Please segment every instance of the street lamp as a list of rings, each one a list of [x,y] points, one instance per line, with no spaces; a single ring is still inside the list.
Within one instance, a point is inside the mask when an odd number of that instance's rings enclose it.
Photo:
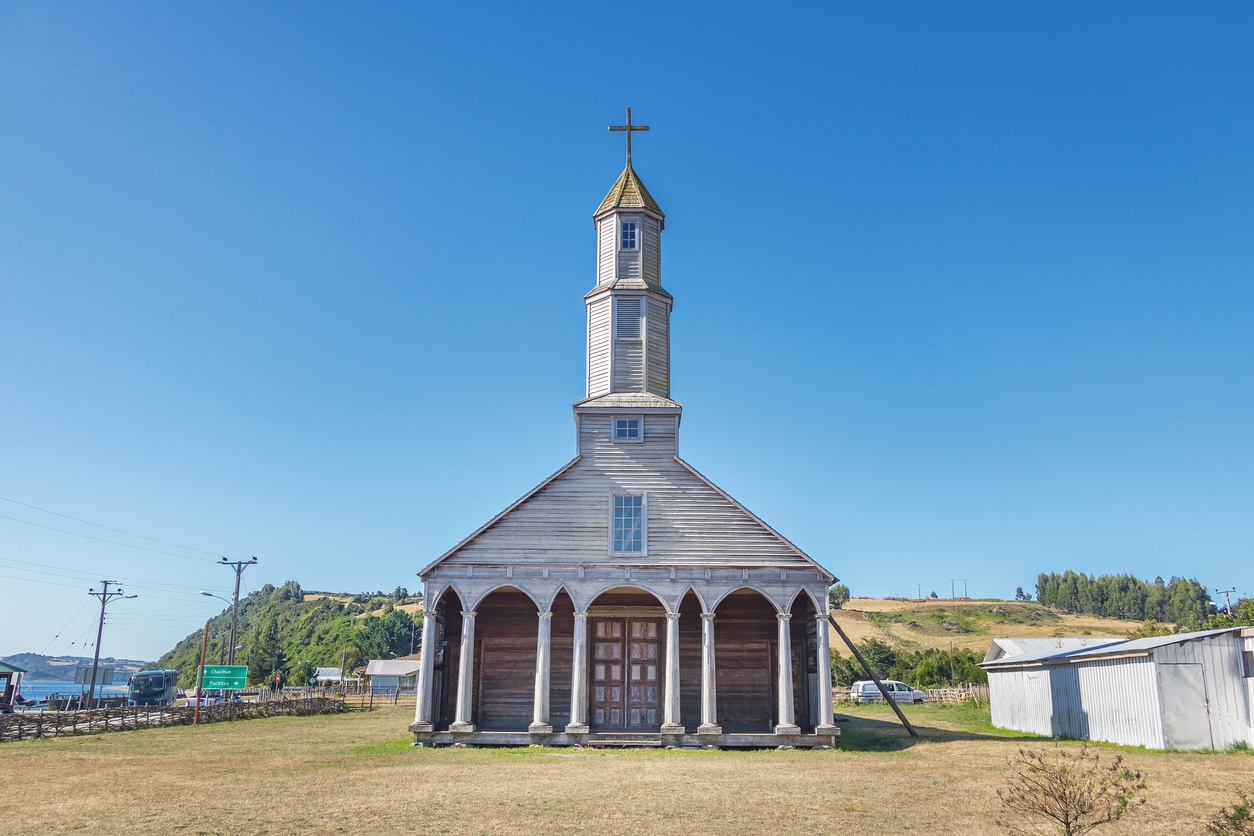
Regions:
[[[228,606],[232,604],[230,600],[210,592],[201,590],[199,594],[204,596],[217,598],[227,604]],[[226,654],[226,648],[224,644],[220,658],[220,664],[227,665]],[[213,637],[216,640],[228,634],[224,633],[219,634],[215,633]]]

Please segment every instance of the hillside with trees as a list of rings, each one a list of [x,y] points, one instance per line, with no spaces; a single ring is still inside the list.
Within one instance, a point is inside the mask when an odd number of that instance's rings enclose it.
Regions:
[[[1216,612],[1209,594],[1198,581],[1175,577],[1165,583],[1160,576],[1150,583],[1129,575],[1114,575],[1094,576],[1067,571],[1061,574],[1044,572],[1038,576],[1036,590],[1038,603],[1069,613],[1082,613],[1127,620],[1173,623],[1182,631],[1201,629]]]
[[[406,655],[420,644],[421,623],[408,610],[416,610],[417,599],[400,587],[391,593],[347,594],[306,593],[296,581],[289,581],[278,588],[269,584],[240,600],[235,661],[249,667],[249,684],[269,683],[277,669],[282,671],[286,680],[294,684],[308,681],[316,667],[339,667],[344,659],[349,670],[372,659]],[[178,669],[180,686],[193,686],[201,647],[202,631],[194,631],[150,667]],[[229,608],[209,621],[208,664],[222,664],[227,658],[232,614]]]

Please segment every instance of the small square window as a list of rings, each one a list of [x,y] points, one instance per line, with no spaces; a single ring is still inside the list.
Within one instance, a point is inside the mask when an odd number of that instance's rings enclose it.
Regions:
[[[624,250],[633,250],[637,248],[637,224],[634,222],[623,222],[621,225],[621,241],[620,248]]]
[[[641,419],[637,417],[625,418],[616,418],[613,419],[614,440],[619,441],[637,441],[641,440]]]
[[[612,516],[611,549],[613,553],[644,553],[644,531],[645,511],[643,495],[622,495],[614,494],[612,498]]]

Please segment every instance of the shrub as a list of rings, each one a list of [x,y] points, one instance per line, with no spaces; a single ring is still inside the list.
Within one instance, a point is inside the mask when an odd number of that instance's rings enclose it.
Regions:
[[[1243,790],[1238,791],[1239,802],[1230,808],[1222,808],[1206,821],[1206,833],[1212,836],[1249,836],[1254,833],[1254,798]]]
[[[1100,756],[1083,743],[1077,753],[1059,746],[1052,754],[1020,749],[1017,758],[1011,761],[1012,773],[1005,788],[998,791],[1004,814],[1012,820],[997,822],[1016,833],[1055,833],[1073,836],[1087,833],[1103,824],[1118,820],[1136,805],[1144,804],[1142,774],[1123,765],[1122,756],[1116,756],[1109,765],[1102,765]]]

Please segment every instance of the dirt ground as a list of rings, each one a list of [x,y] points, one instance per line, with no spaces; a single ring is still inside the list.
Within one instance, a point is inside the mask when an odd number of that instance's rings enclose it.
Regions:
[[[878,833],[999,834],[997,788],[1005,782],[1009,761],[1020,747],[1052,748],[1052,741],[1014,739],[991,733],[979,714],[929,705],[909,709],[922,735],[911,740],[884,706],[865,706],[837,714],[844,733],[841,751],[640,751],[416,749],[409,746],[406,709],[305,718],[281,718],[0,745],[0,820],[6,833],[360,833],[371,832],[474,833],[827,833],[860,824]],[[1103,758],[1122,754],[1148,782],[1148,804],[1102,834],[1175,834],[1200,832],[1200,821],[1254,783],[1254,756],[1247,752],[1201,754],[1161,753],[1101,746]]]

